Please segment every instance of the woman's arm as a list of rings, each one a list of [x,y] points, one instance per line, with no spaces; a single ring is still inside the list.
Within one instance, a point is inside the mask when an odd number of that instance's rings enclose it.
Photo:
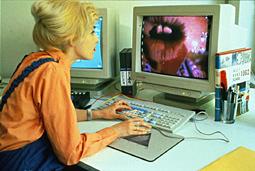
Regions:
[[[88,120],[87,119],[87,110],[79,109],[74,109],[76,110],[77,120],[79,122]]]
[[[119,137],[119,133],[114,130],[118,129],[110,128],[106,128],[99,131],[95,133],[86,133],[80,134],[80,132],[77,123],[77,118],[76,111],[71,100],[70,92],[71,87],[69,81],[69,76],[65,74],[66,72],[57,64],[50,63],[47,67],[47,71],[40,80],[37,91],[35,96],[39,98],[37,101],[39,102],[38,107],[42,116],[42,121],[46,132],[55,153],[58,159],[64,164],[69,165],[76,164],[81,158],[95,153],[99,151],[104,148],[111,143],[117,138]],[[80,120],[86,120],[86,113],[81,111],[79,113]],[[82,113],[85,113],[83,116]]]
[[[144,120],[138,118],[130,119],[107,128],[102,129],[95,133],[80,133],[77,123],[77,116],[76,111],[71,100],[70,92],[71,87],[68,78],[63,69],[59,68],[59,64],[51,63],[47,69],[47,71],[40,80],[38,91],[36,96],[40,98],[40,102],[39,107],[46,132],[57,158],[63,163],[67,165],[77,164],[81,158],[94,154],[110,144],[119,137],[138,134],[145,134],[150,130],[150,126],[142,121]],[[96,111],[93,111],[93,115],[94,119],[102,118],[107,119],[111,119],[123,116],[116,113],[117,109],[123,108],[123,103],[116,103],[104,109]],[[86,120],[86,110],[79,110],[79,120]]]

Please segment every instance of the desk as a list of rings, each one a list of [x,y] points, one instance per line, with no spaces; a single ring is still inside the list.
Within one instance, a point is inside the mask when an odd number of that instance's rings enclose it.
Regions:
[[[171,170],[178,171],[194,171],[202,168],[216,159],[240,146],[244,146],[251,149],[255,150],[255,89],[251,89],[251,99],[249,103],[249,107],[250,111],[247,113],[237,117],[235,124],[224,124],[221,122],[215,122],[214,119],[213,113],[209,114],[209,119],[203,121],[197,122],[197,125],[200,130],[207,133],[213,132],[218,130],[224,133],[229,138],[230,142],[226,143],[222,141],[211,141],[190,139],[186,139],[170,150],[155,161],[153,162],[148,162],[108,147],[96,154],[90,157],[82,159],[81,162],[103,171],[140,171],[144,170],[149,171],[156,171],[154,170],[167,171]],[[80,122],[79,125],[81,132],[93,132],[116,123],[118,121],[91,121],[89,122]],[[189,137],[193,136],[198,137],[204,137],[196,131],[193,122],[189,122],[176,133],[185,137]],[[217,138],[222,136],[217,135],[215,136],[211,136],[211,138]]]

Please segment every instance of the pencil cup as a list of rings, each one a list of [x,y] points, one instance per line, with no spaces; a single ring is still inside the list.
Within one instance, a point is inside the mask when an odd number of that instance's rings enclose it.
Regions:
[[[231,103],[226,100],[223,101],[222,110],[222,117],[223,123],[230,124],[234,123],[235,121],[237,109],[237,104],[235,103]]]

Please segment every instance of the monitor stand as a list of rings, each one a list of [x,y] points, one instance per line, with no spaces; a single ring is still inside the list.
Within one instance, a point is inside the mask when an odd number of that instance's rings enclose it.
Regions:
[[[84,92],[90,92],[91,97],[96,96],[100,96],[108,92],[112,86],[116,83],[116,79],[85,79],[77,80],[77,78],[75,79],[72,78],[71,85],[72,90],[74,90]]]
[[[104,83],[109,81],[112,79],[101,79],[85,78],[80,78],[72,77],[71,80],[72,85],[80,86],[83,87],[85,86],[89,88],[93,87],[95,88],[99,86]],[[94,87],[95,85],[96,87]]]
[[[208,107],[211,106],[214,101],[215,100],[213,100],[215,96],[214,93],[203,94],[203,96],[197,98],[191,97],[187,97],[176,95],[165,93],[161,93],[159,94],[154,96],[153,99],[154,102],[170,106],[172,106],[184,109],[193,110],[198,110],[198,109],[207,111]]]

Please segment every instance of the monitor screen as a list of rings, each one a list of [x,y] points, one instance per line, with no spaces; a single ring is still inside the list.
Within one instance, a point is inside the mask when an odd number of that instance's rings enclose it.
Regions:
[[[244,47],[241,39],[244,29],[235,24],[235,10],[234,6],[227,4],[220,4],[216,5],[175,5],[169,6],[143,6],[135,7],[133,11],[132,68],[132,79],[140,83],[141,87],[157,90],[165,94],[155,97],[156,101],[162,103],[168,101],[167,104],[179,106],[184,105],[180,103],[176,104],[176,100],[190,102],[194,108],[194,102],[199,103],[201,99],[206,99],[210,100],[215,89],[215,82],[218,78],[215,77],[215,56],[217,52],[229,50],[240,47]],[[171,102],[167,100],[172,98]]]
[[[212,23],[212,16],[178,16],[143,16],[141,30],[141,71],[146,72],[188,78],[203,79],[207,80],[208,78],[209,37]]]
[[[72,64],[72,68],[83,69],[102,69],[103,67],[101,43],[102,37],[101,39],[102,32],[102,28],[103,18],[101,17],[100,16],[98,20],[95,24],[95,28],[94,31],[98,38],[98,42],[96,46],[96,50],[94,54],[94,56],[92,60],[77,60]]]

